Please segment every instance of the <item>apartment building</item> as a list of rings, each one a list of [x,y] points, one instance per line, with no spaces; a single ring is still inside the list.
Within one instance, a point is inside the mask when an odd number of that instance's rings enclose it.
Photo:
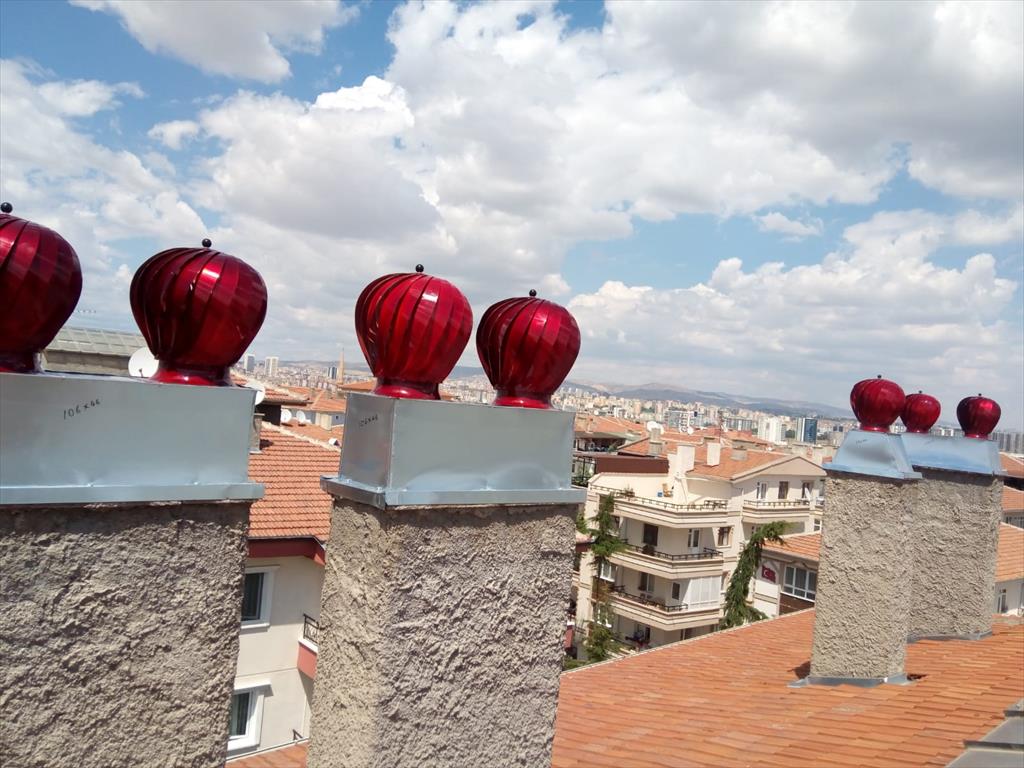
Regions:
[[[1002,501],[1004,522],[1019,528],[1024,528],[1024,458],[1004,453],[1000,456],[1002,469],[1006,474]]]
[[[653,647],[715,631],[722,614],[722,596],[742,546],[757,527],[771,521],[783,520],[795,534],[820,530],[824,470],[805,457],[783,453],[723,447],[721,441],[709,440],[698,445],[677,443],[668,458],[668,472],[600,472],[590,479],[584,516],[593,521],[602,497],[613,497],[617,534],[626,544],[626,550],[616,554],[596,573],[592,554],[581,557],[578,583],[576,627],[584,628],[593,620],[608,626],[622,643],[637,647]],[[602,580],[608,589],[608,602],[594,602],[594,578]]]
[[[765,545],[761,562],[756,572],[753,591],[754,607],[773,617],[813,607],[815,604],[821,533],[785,535],[781,544],[773,543]],[[995,591],[993,595],[993,612],[998,614],[1024,616],[1024,530],[1004,523],[1000,527],[997,558]]]
[[[317,637],[326,543],[330,526],[330,497],[319,488],[319,475],[337,473],[340,449],[296,432],[266,424],[262,426],[259,452],[250,454],[250,477],[265,486],[265,496],[253,505],[250,515],[249,549],[244,585],[238,659],[230,715],[229,759],[301,741],[309,736],[310,708],[318,654]]]

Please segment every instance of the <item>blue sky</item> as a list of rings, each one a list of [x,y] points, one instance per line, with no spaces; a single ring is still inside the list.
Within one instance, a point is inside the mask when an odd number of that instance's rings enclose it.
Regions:
[[[240,17],[237,4],[5,1],[0,7],[5,109],[0,115],[3,194],[24,214],[74,235],[88,281],[76,323],[132,327],[123,292],[132,271],[153,251],[206,235],[262,270],[271,289],[271,310],[256,353],[333,358],[340,346],[355,350],[350,317],[355,294],[374,275],[421,261],[463,287],[478,314],[492,301],[531,287],[571,307],[585,333],[576,379],[610,382],[672,381],[686,386],[841,403],[851,382],[879,371],[952,398],[982,388],[1005,399],[1009,419],[1021,420],[1022,159],[1020,9],[1013,6],[825,4],[787,9],[766,5],[545,3],[489,4],[312,3],[302,8],[267,1]],[[907,61],[894,63],[884,52],[887,42],[907,49]]]

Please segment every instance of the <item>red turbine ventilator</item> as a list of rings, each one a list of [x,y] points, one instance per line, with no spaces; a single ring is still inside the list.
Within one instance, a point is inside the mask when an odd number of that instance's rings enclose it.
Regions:
[[[969,438],[987,439],[996,426],[1001,416],[1001,408],[997,402],[989,398],[983,397],[980,393],[976,396],[967,397],[960,401],[957,407],[957,417],[965,436]]]
[[[901,413],[906,399],[903,390],[894,382],[884,379],[880,375],[875,379],[866,379],[855,384],[850,393],[851,406],[862,430],[880,432],[886,432]]]
[[[909,433],[928,433],[939,417],[941,412],[941,405],[935,397],[920,392],[906,396],[905,403],[900,416]]]
[[[580,332],[575,319],[564,307],[549,301],[536,298],[536,292],[531,290],[529,298],[510,298],[494,304],[485,312],[477,330],[476,341],[478,353],[485,372],[497,392],[494,405],[550,409],[552,395],[565,379],[577,358],[580,346]]]
[[[134,275],[130,290],[130,301],[135,320],[160,366],[152,380],[165,383],[230,386],[229,368],[242,356],[262,326],[267,310],[267,289],[259,273],[243,261],[233,256],[211,249],[209,240],[203,239],[203,248],[174,248],[156,254],[141,265]]]
[[[408,399],[440,399],[439,385],[451,372],[465,348],[472,330],[472,311],[468,300],[454,285],[440,278],[424,274],[422,265],[417,265],[416,272],[385,275],[368,284],[358,298],[355,310],[356,333],[364,356],[377,382],[373,394]]]
[[[0,371],[26,373],[38,371],[36,356],[51,342],[77,305],[82,289],[82,272],[76,253],[63,237],[51,229],[11,215],[12,207],[8,202],[0,205]]]

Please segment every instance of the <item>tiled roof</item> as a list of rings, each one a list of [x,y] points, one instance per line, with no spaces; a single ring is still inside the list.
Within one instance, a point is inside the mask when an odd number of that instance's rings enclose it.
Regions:
[[[286,425],[282,429],[292,434],[322,443],[326,445],[330,445],[330,440],[335,439],[339,441],[339,446],[331,446],[338,448],[343,439],[344,429],[341,425],[330,429],[318,426],[311,423],[300,424],[294,420]]]
[[[714,466],[707,466],[707,443],[701,444],[702,437],[696,434],[692,436],[684,434],[680,437],[663,437],[663,446],[660,455],[665,456],[673,454],[679,445],[695,445],[695,465],[690,475],[723,479],[729,479],[746,474],[764,466],[794,458],[793,454],[781,452],[753,450],[737,450],[726,445],[721,448],[719,463]],[[646,438],[619,449],[619,453],[629,455],[649,455],[650,441]],[[738,458],[733,458],[735,450]]]
[[[333,397],[329,391],[325,390],[320,390],[308,407],[308,409],[315,412],[334,413],[344,413],[346,410],[346,401],[344,397]]]
[[[791,688],[787,685],[808,672],[815,612],[810,610],[667,646],[615,661],[582,668],[562,674],[554,743],[553,768],[633,768],[679,766],[756,766],[790,768],[882,766],[893,768],[944,766],[962,751],[964,739],[978,739],[1003,719],[1003,710],[1020,699],[1024,681],[1024,625],[997,622],[992,636],[978,641],[920,641],[907,647],[907,673],[917,678],[911,685],[862,688],[851,686]]]
[[[301,394],[290,390],[263,383],[265,390],[263,402],[269,405],[304,405],[308,402],[308,398]],[[237,385],[242,386],[246,384],[248,379],[241,375],[232,372],[231,377],[233,382]]]
[[[996,582],[1024,579],[1024,529],[1006,524],[1001,524],[998,548],[996,575]]]
[[[261,453],[250,455],[249,472],[252,479],[265,485],[265,496],[252,506],[250,516],[250,538],[275,538],[314,537],[322,542],[327,540],[330,527],[331,497],[320,489],[319,480],[321,475],[338,473],[340,451],[299,437],[281,428],[266,424],[262,427]]]
[[[227,764],[233,768],[305,768],[306,762],[308,743],[301,743],[278,749],[268,751],[235,760],[229,760]]]
[[[376,387],[376,378],[367,379],[343,384],[339,388],[345,391],[356,392],[370,392]]]
[[[1002,452],[1000,455],[1002,469],[1011,477],[1024,478],[1024,459],[1019,458]]]
[[[1024,530],[1008,524],[1000,523],[997,559],[996,581],[1024,579]],[[819,559],[821,533],[810,533],[783,536],[784,544],[767,543],[763,546],[765,552],[796,556],[815,564]]]
[[[1002,497],[1002,507],[1005,512],[1011,512],[1024,511],[1024,491],[1004,485]]]

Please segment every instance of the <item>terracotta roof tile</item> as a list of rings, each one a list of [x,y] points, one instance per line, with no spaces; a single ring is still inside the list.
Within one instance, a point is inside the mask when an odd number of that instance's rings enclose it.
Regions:
[[[260,454],[250,454],[249,472],[252,479],[265,485],[265,496],[252,506],[250,514],[250,538],[273,538],[314,537],[322,542],[327,540],[330,528],[331,497],[320,489],[319,480],[321,475],[338,473],[340,450],[299,437],[286,430],[267,424],[263,427]]]
[[[1002,497],[1002,507],[1005,512],[1009,512],[1024,511],[1024,491],[1004,485]]]
[[[979,738],[1003,719],[1002,711],[1020,698],[1024,682],[1024,626],[995,625],[993,636],[981,641],[919,642],[908,647],[907,672],[925,676],[908,686],[788,688],[809,661],[815,613],[808,611],[671,645],[631,657],[562,674],[552,766],[556,768],[590,768],[620,766],[625,756],[636,766],[778,766],[788,768],[879,765],[890,767],[943,766],[962,751],[964,738]]]
[[[1024,579],[1024,530],[1001,522],[999,533],[996,578],[997,582],[1019,579]],[[784,544],[767,543],[764,547],[764,552],[795,556],[810,562],[817,563],[819,559],[821,533],[809,533],[783,536]]]
[[[301,743],[233,760],[229,760],[226,764],[234,768],[305,768],[308,748],[307,743]]]
[[[1024,478],[1024,459],[1001,452],[1000,457],[1002,469],[1011,477]]]

